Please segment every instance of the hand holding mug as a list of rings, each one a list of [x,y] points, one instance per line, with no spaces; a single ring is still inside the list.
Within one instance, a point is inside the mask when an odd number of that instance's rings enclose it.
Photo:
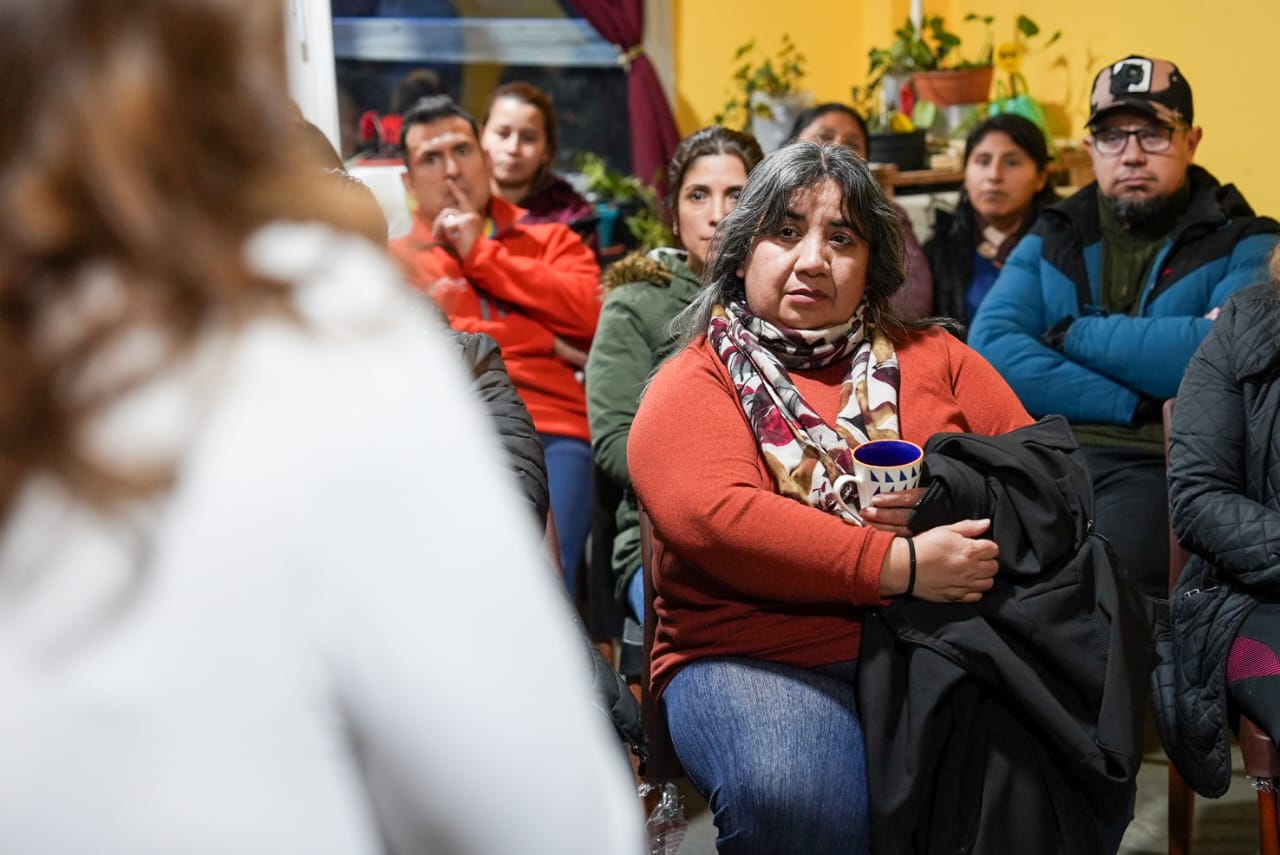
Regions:
[[[871,504],[862,508],[861,513],[865,521],[878,529],[891,532],[904,537],[913,536],[913,531],[906,525],[916,506],[927,492],[927,488],[914,487],[906,490],[876,494],[872,497]]]
[[[923,494],[918,488],[923,460],[923,450],[917,444],[897,439],[867,441],[852,450],[854,472],[837,477],[833,485],[837,497],[847,505],[851,505],[856,491],[857,504],[864,519],[868,522],[899,534],[909,534],[905,526],[910,510]],[[879,513],[875,509],[879,503],[874,501],[879,495],[910,494],[910,498],[897,498],[893,501],[884,500],[882,507],[908,510]]]

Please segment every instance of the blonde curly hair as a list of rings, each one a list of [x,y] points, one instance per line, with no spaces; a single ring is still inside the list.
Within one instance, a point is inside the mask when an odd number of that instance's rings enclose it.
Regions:
[[[253,273],[242,250],[251,233],[274,219],[337,220],[343,207],[326,200],[336,192],[320,175],[293,129],[298,110],[288,98],[285,73],[283,4],[278,0],[0,0],[0,223],[0,493],[0,521],[4,520],[18,487],[35,472],[51,473],[84,499],[105,505],[165,484],[167,472],[107,471],[80,447],[86,423],[146,377],[143,370],[108,387],[88,381],[104,353],[138,328],[159,333],[167,351],[151,371],[192,344],[213,315],[232,323],[268,312],[287,312],[287,286]],[[110,310],[76,314],[74,329],[59,328],[58,347],[49,347],[51,329],[79,305],[87,286],[108,271],[117,293]]]

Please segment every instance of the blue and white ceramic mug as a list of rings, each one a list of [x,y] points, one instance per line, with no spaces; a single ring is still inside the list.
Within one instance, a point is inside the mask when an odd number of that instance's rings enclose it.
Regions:
[[[923,456],[923,449],[914,443],[897,439],[873,440],[858,446],[853,450],[854,472],[852,478],[857,484],[860,508],[868,506],[873,496],[883,493],[909,490],[919,485]]]

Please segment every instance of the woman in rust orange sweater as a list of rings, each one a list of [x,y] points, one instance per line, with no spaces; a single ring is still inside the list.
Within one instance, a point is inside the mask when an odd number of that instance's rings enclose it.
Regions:
[[[861,159],[846,149],[799,141],[772,155],[753,172],[735,210],[722,223],[706,278],[710,285],[686,313],[690,342],[655,377],[633,423],[628,461],[637,493],[654,524],[657,636],[653,652],[653,688],[662,697],[676,750],[689,776],[714,809],[721,852],[867,853],[868,821],[863,738],[854,696],[863,609],[904,594],[934,601],[976,602],[991,586],[998,546],[984,536],[989,520],[966,520],[911,536],[905,522],[922,489],[879,496],[867,507],[835,489],[836,480],[852,471],[851,449],[870,439],[899,438],[921,444],[942,430],[1000,434],[1031,421],[1011,389],[982,358],[943,329],[904,323],[889,309],[889,298],[903,282],[903,235],[892,207]]]

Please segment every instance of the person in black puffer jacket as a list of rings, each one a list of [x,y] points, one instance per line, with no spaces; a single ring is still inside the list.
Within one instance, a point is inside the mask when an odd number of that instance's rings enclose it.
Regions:
[[[1245,289],[1231,299],[1190,363],[1179,389],[1171,433],[1169,469],[1171,521],[1178,540],[1193,553],[1171,598],[1173,633],[1160,641],[1162,661],[1155,684],[1157,717],[1166,751],[1187,782],[1200,794],[1215,798],[1228,790],[1231,768],[1229,723],[1242,712],[1275,739],[1280,735],[1280,484],[1280,283],[1280,250],[1270,262],[1274,282]]]
[[[492,419],[508,459],[508,468],[515,474],[523,495],[532,508],[539,526],[545,525],[549,504],[548,478],[543,450],[528,410],[510,378],[497,343],[490,335],[451,330],[450,334],[457,344],[463,363],[473,379],[472,388]]]

